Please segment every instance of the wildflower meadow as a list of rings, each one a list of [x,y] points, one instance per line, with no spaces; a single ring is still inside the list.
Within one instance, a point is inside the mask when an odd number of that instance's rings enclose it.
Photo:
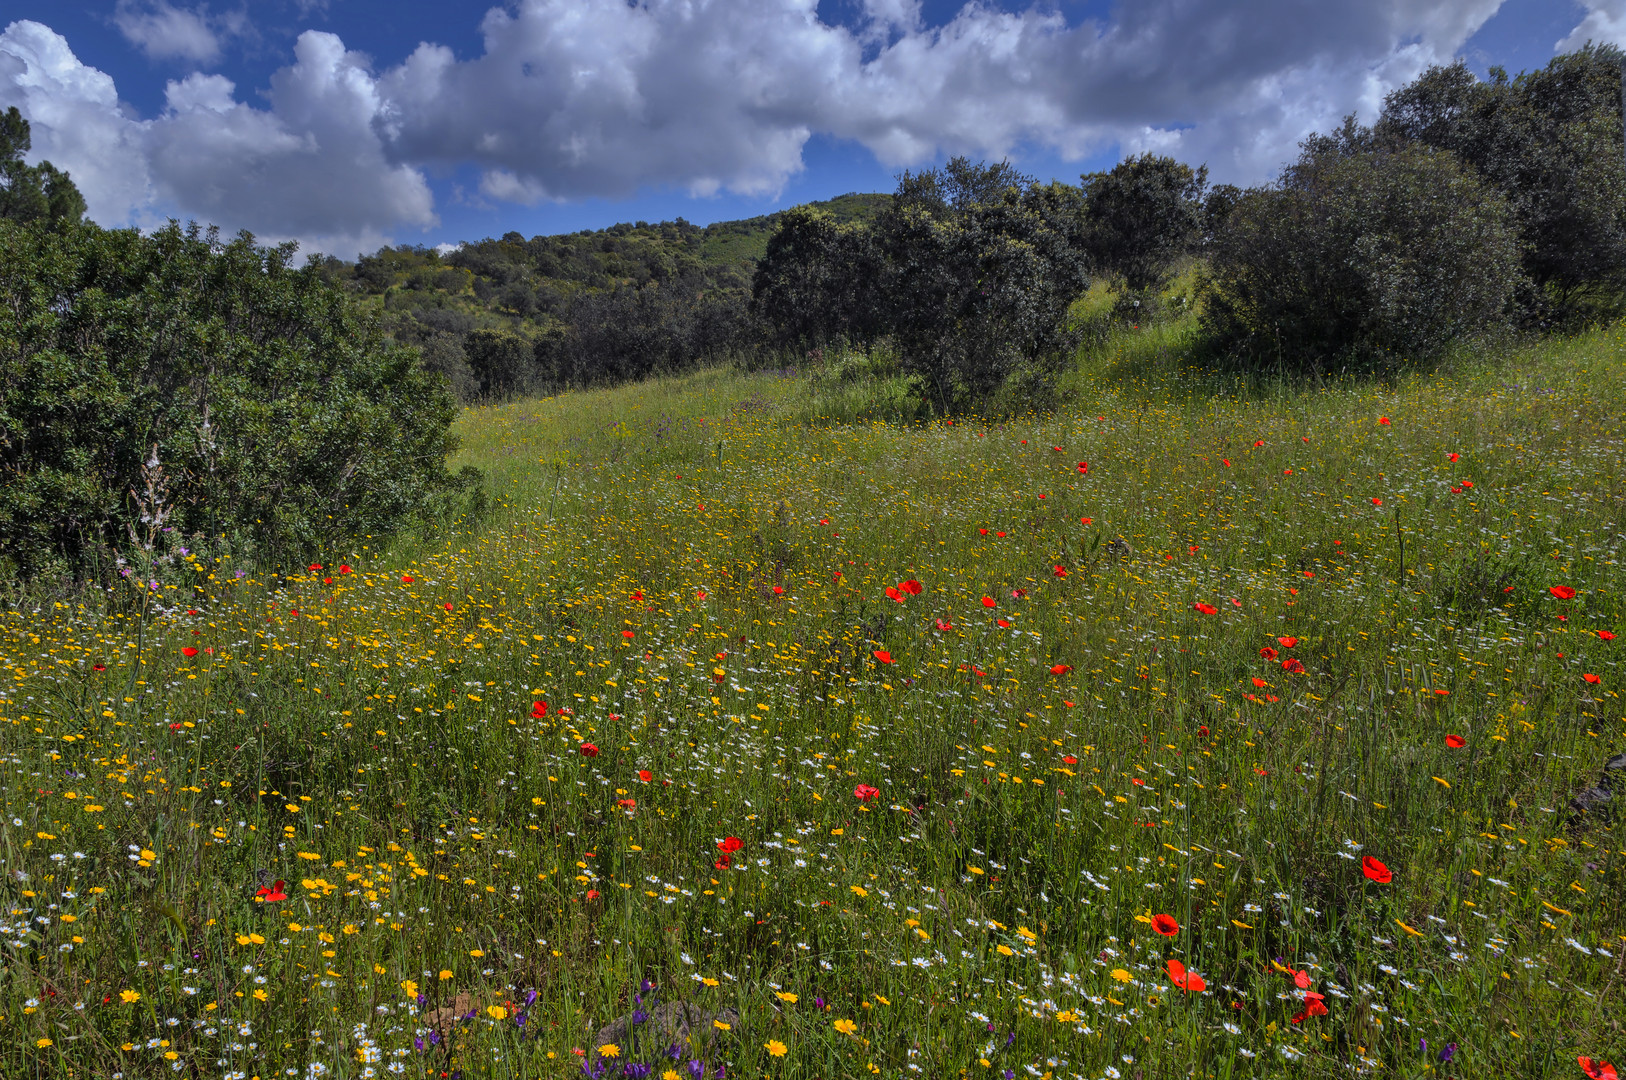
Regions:
[[[1613,1076],[1622,1058],[1625,842],[1607,764],[1624,746],[1622,327],[1385,381],[1280,382],[1201,370],[1186,357],[1190,320],[1120,333],[1080,358],[1055,413],[893,425],[819,418],[805,372],[700,374],[465,411],[462,458],[486,470],[492,499],[484,514],[414,538],[355,547],[284,578],[198,556],[64,599],[16,593],[0,616],[0,651],[11,676],[0,700],[0,1077],[1000,1077],[1005,1078]]]

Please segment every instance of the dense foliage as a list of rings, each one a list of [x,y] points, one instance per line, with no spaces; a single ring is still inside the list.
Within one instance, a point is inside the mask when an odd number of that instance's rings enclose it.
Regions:
[[[1507,199],[1524,246],[1522,269],[1533,287],[1523,300],[1526,318],[1571,320],[1599,307],[1614,312],[1626,282],[1626,169],[1623,165],[1621,51],[1613,47],[1590,47],[1554,58],[1545,68],[1511,79],[1498,68],[1487,83],[1476,79],[1463,63],[1431,69],[1387,99],[1380,119],[1371,131],[1347,127],[1342,141],[1387,149],[1417,143],[1452,153]]]
[[[1249,192],[1235,205],[1210,251],[1210,293],[1202,318],[1218,342],[1290,368],[1323,368],[1337,358],[1393,362],[1436,351],[1448,342],[1497,324],[1519,277],[1519,247],[1506,202],[1449,154],[1409,145],[1396,151],[1337,152],[1312,149],[1273,186]]]
[[[1156,296],[1156,290],[1165,283],[1175,260],[1186,253],[1201,230],[1207,183],[1207,166],[1194,169],[1173,159],[1148,153],[1124,160],[1109,171],[1086,174],[1082,179],[1087,246],[1098,270],[1119,275],[1132,295],[1143,302]]]
[[[58,169],[47,160],[30,167],[22,158],[32,147],[30,124],[13,105],[0,115],[0,221],[22,222],[40,220],[58,223],[75,223],[82,218],[86,209],[85,201],[67,172]]]
[[[377,327],[313,268],[291,269],[292,247],[258,248],[246,235],[224,244],[213,234],[171,225],[149,236],[79,224],[61,228],[0,222],[0,551],[12,572],[82,575],[114,566],[143,577],[183,567],[187,553],[225,549],[285,567],[358,535],[389,533],[415,515],[439,511],[471,478],[454,479],[446,470],[455,403],[409,348],[386,346]]]
[[[814,211],[787,215],[758,268],[753,288],[756,310],[782,337],[807,346],[842,339],[890,338],[905,374],[918,377],[932,405],[942,413],[980,404],[1014,372],[1040,372],[1063,357],[1067,306],[1088,286],[1078,190],[1061,184],[1038,185],[1006,164],[986,165],[955,157],[944,168],[904,174],[888,207],[868,227],[842,227]]]
[[[379,312],[385,332],[395,341],[421,348],[426,365],[443,376],[461,401],[643,378],[651,373],[678,371],[759,343],[761,334],[746,312],[753,270],[785,213],[698,227],[681,219],[655,224],[642,221],[564,235],[525,237],[515,231],[445,251],[419,247],[386,247],[349,265],[335,258],[322,259],[321,272]],[[840,224],[871,219],[887,200],[885,195],[848,195],[814,205]]]

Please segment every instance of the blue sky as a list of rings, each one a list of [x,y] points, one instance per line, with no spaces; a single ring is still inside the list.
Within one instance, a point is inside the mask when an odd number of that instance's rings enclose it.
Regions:
[[[522,0],[499,5],[363,0],[104,0],[80,5],[9,0],[0,32],[0,108],[16,104],[34,125],[35,153],[71,170],[102,224],[150,226],[175,215],[351,257],[386,242],[442,244],[515,230],[528,235],[682,216],[697,223],[744,217],[848,191],[890,191],[901,168],[935,165],[953,153],[1010,158],[1025,172],[1068,180],[1145,149],[1209,165],[1216,179],[1247,184],[1269,179],[1303,136],[1354,110],[1369,118],[1384,94],[1431,64],[1462,57],[1475,69],[1540,67],[1558,47],[1626,37],[1626,0],[1160,0],[966,4],[945,0]]]

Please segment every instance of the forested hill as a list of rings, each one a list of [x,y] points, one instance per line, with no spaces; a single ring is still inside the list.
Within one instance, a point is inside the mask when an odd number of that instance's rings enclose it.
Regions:
[[[398,341],[422,347],[427,365],[445,374],[463,399],[501,389],[503,360],[474,354],[494,346],[516,353],[519,343],[546,355],[553,339],[564,345],[600,324],[630,316],[633,322],[651,322],[653,310],[680,296],[704,299],[687,328],[690,346],[706,351],[707,342],[692,338],[725,337],[749,296],[753,271],[784,214],[777,213],[700,227],[684,221],[622,223],[604,229],[526,239],[517,232],[469,243],[445,255],[429,247],[385,247],[350,264],[331,257],[324,262],[326,273],[380,311],[387,332]],[[890,201],[891,195],[850,193],[815,205],[840,222],[868,222]],[[598,373],[558,370],[556,376],[594,379]],[[568,368],[588,357],[554,357],[557,364]],[[669,324],[670,311],[654,321]]]

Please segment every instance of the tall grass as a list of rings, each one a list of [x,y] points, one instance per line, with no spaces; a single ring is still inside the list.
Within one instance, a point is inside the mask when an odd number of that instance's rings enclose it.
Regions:
[[[4,614],[4,968],[0,975],[0,1076],[562,1075],[915,1076],[1580,1075],[1576,1059],[1621,1047],[1621,827],[1567,808],[1621,745],[1622,438],[1621,327],[1393,381],[1243,381],[1193,365],[1182,322],[1108,334],[1065,379],[1057,413],[907,426],[818,422],[804,379],[714,373],[466,412],[464,457],[489,471],[495,504],[481,522],[409,544],[369,546],[275,589],[226,565]],[[648,1020],[607,1051],[594,1035],[635,1009]],[[681,1039],[658,1032],[665,1002],[696,1007]]]

